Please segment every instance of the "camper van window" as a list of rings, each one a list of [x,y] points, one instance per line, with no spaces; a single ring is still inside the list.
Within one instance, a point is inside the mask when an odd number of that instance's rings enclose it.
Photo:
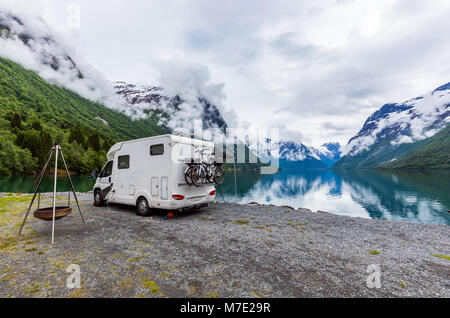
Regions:
[[[159,145],[154,145],[150,147],[150,155],[153,156],[163,155],[164,153],[164,145],[162,144],[157,144]]]
[[[128,155],[124,156],[119,156],[118,159],[118,169],[129,169],[130,167],[130,156]]]
[[[108,177],[112,175],[113,161],[109,161],[105,166],[101,173],[100,174],[100,178],[103,178]]]

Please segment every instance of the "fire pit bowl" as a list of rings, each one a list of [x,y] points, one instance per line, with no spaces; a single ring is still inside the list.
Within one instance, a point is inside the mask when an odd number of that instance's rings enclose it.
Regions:
[[[34,217],[45,221],[52,221],[53,219],[53,207],[49,207],[45,208],[39,209],[34,212]],[[57,206],[55,209],[55,220],[58,220],[63,218],[71,214],[72,210],[72,208],[67,206]]]

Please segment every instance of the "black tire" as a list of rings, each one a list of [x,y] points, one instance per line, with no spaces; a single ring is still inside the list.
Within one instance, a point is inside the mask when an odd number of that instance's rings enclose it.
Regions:
[[[192,185],[192,180],[191,176],[192,174],[193,166],[189,166],[185,173],[185,180],[188,185]]]
[[[215,185],[221,185],[223,183],[224,179],[224,170],[220,167],[216,167],[214,174],[213,181]]]
[[[151,215],[151,210],[148,203],[147,199],[144,197],[140,197],[137,202],[136,207],[137,209],[136,214],[139,216],[143,216],[143,217]]]
[[[196,166],[192,169],[191,176],[192,184],[196,186],[196,187],[200,187],[204,182],[205,181],[204,170],[199,167],[201,166]]]
[[[98,189],[94,191],[94,206],[99,207],[101,207],[105,205],[105,200],[103,198],[103,194],[101,190]]]

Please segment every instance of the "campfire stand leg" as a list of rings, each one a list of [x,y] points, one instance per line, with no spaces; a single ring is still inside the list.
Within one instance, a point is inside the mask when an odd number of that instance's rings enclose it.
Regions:
[[[27,211],[20,229],[18,235],[20,235],[22,231],[30,211],[35,199],[38,192],[44,175],[49,163],[53,153],[53,150],[51,150],[51,152],[46,163],[43,168],[41,172],[37,187],[36,188],[35,192],[29,207]]]
[[[54,184],[53,203],[53,211],[52,230],[52,245],[54,242],[54,238],[55,224],[56,204],[56,198],[57,180],[57,176],[58,170],[57,172],[58,164],[58,154],[60,147],[61,146],[57,145],[55,147],[55,163],[54,180]]]
[[[77,204],[78,210],[82,219],[83,224],[86,226],[86,224],[82,213],[81,210],[77,196],[73,185],[69,171],[67,167],[63,153],[61,147],[59,150],[62,158],[69,181],[72,191],[74,195],[75,200]]]

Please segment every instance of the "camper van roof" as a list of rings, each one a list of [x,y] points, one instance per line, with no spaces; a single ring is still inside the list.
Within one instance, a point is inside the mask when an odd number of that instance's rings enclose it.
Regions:
[[[188,137],[187,137],[168,134],[164,135],[156,136],[121,142],[117,143],[111,147],[107,155],[107,160],[112,160],[116,152],[120,150],[123,144],[126,144],[138,142],[150,140],[154,140],[163,139],[167,138],[174,142],[183,143],[187,143],[197,145],[197,146],[214,147],[214,143],[197,139],[193,139]]]

